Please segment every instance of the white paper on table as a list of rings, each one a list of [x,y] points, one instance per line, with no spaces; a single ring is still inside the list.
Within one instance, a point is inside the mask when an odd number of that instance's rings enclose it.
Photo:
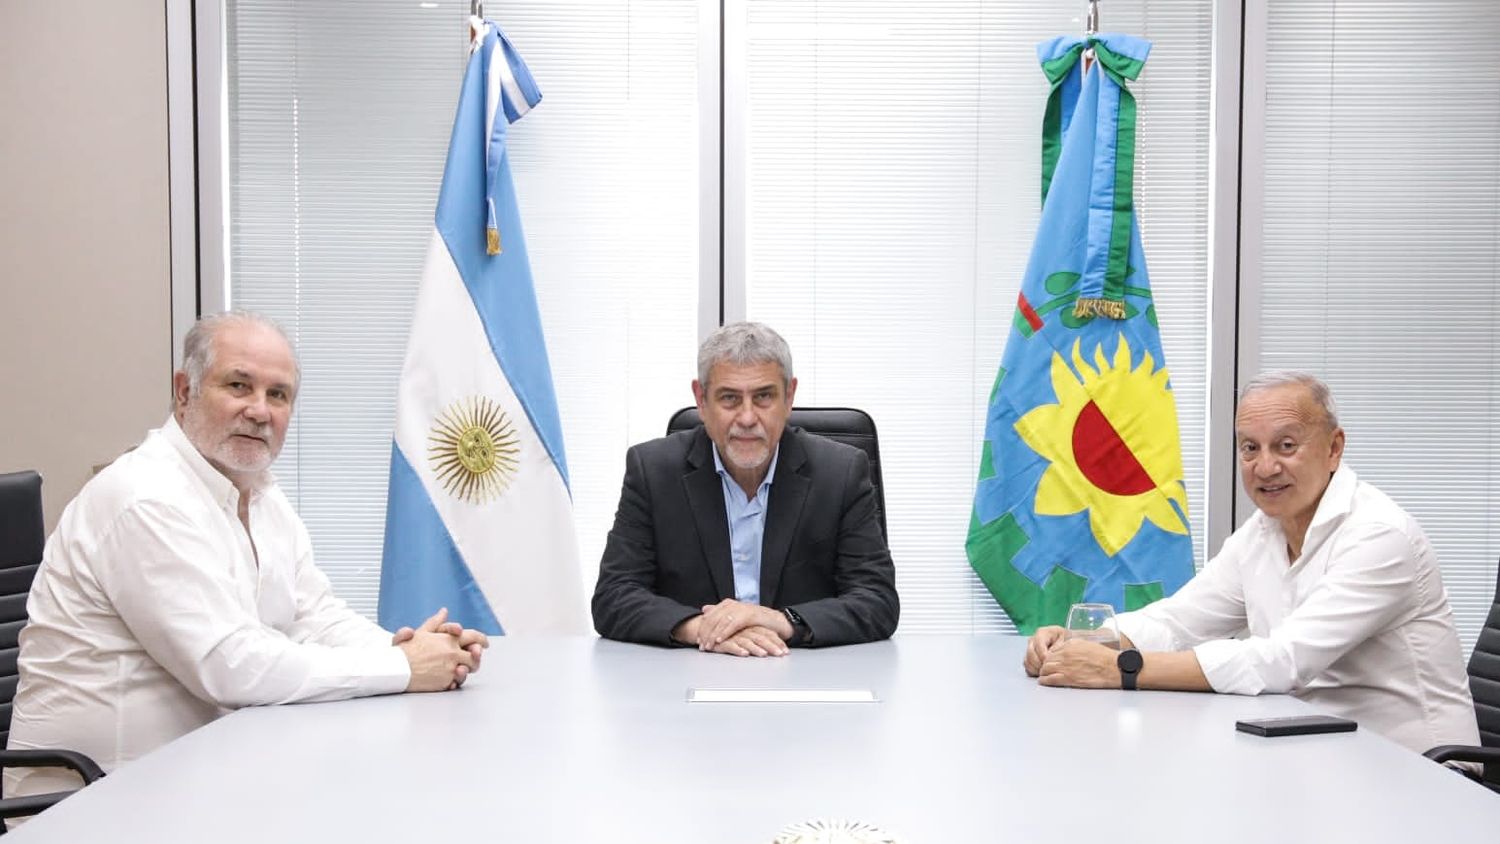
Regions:
[[[686,699],[691,703],[876,703],[880,702],[872,690],[868,689],[708,689],[690,688]]]

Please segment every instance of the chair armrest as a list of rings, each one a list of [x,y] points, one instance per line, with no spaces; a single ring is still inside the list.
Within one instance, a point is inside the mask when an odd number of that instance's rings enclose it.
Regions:
[[[1433,748],[1422,754],[1433,761],[1440,763],[1451,761],[1473,762],[1500,765],[1500,748],[1457,745],[1445,745]]]
[[[73,791],[64,791],[20,797],[0,799],[0,818],[6,819],[18,817],[26,817],[37,814],[77,792]]]
[[[105,776],[105,772],[90,758],[83,754],[74,751],[55,749],[38,749],[34,750],[0,750],[0,769],[8,767],[67,767],[82,776],[85,785]]]

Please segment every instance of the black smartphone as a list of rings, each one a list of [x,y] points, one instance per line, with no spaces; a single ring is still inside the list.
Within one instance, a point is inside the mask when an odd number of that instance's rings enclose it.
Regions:
[[[1323,715],[1291,716],[1236,721],[1236,729],[1243,732],[1266,737],[1344,732],[1351,732],[1357,730],[1357,722],[1347,719]]]

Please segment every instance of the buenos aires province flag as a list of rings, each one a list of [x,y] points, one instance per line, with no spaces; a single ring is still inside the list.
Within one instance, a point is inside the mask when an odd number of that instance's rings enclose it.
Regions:
[[[585,633],[587,624],[560,419],[506,149],[508,128],[540,101],[541,95],[526,65],[494,22],[471,19],[472,40],[398,393],[382,566],[378,620],[387,629],[416,625],[443,605],[455,622],[491,633]]]
[[[1051,87],[1043,125],[1042,213],[998,375],[991,392],[967,548],[971,565],[1023,634],[1043,625],[1063,623],[1070,604],[1081,601],[1109,603],[1119,610],[1135,609],[1175,591],[1193,575],[1193,555],[1176,410],[1135,213],[1136,102],[1126,83],[1138,77],[1149,51],[1149,42],[1128,35],[1102,35],[1085,40],[1063,36],[1039,46],[1039,57]]]

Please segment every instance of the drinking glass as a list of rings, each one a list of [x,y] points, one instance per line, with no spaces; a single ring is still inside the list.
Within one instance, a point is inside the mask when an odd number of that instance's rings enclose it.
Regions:
[[[1120,646],[1118,630],[1112,605],[1100,603],[1078,603],[1071,606],[1068,613],[1066,625],[1066,638],[1092,641],[1117,650]]]

